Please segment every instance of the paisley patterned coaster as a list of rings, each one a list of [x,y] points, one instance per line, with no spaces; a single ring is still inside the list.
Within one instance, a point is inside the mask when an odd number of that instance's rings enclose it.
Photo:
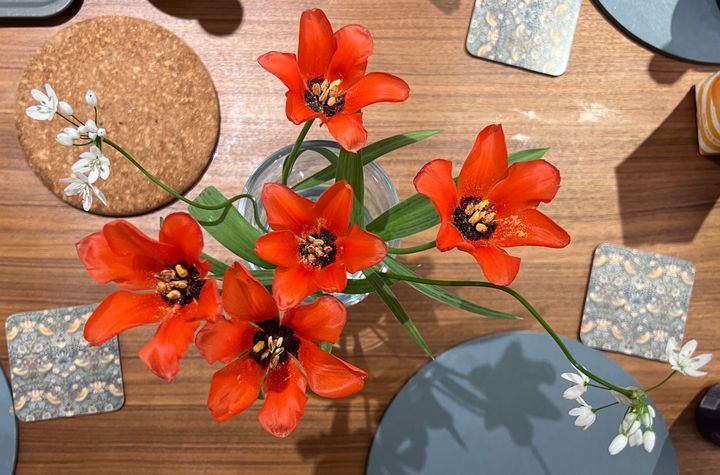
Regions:
[[[667,361],[665,350],[668,338],[672,337],[680,343],[683,339],[689,303],[695,276],[695,269],[691,262],[682,259],[654,254],[603,243],[595,251],[582,320],[580,335],[582,342],[591,347],[631,354],[654,360]]]
[[[96,305],[83,306],[22,313],[11,315],[6,322],[6,331],[14,407],[17,418],[24,422],[116,411],[124,405],[124,393],[117,337],[98,347],[89,347],[83,336],[84,324]]]
[[[566,70],[581,4],[581,0],[476,0],[466,43],[466,47],[469,53],[475,56],[554,76],[562,75]]]

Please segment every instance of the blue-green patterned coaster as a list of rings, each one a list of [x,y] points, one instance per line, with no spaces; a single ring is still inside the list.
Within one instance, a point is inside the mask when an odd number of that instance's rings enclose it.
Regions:
[[[466,47],[469,53],[478,57],[554,76],[562,75],[567,68],[575,30],[582,0],[476,0],[466,42]]]
[[[98,347],[90,347],[83,337],[84,324],[96,305],[83,306],[13,314],[6,320],[6,331],[14,407],[17,418],[25,422],[108,412],[120,409],[124,403],[124,392],[117,337]]]
[[[582,342],[591,347],[635,355],[654,360],[667,361],[666,347],[669,337],[682,343],[695,273],[694,265],[686,260],[603,243],[595,251],[582,320],[580,335]]]

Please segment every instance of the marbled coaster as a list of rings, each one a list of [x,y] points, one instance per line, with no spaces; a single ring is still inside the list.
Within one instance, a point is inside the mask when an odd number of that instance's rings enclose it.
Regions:
[[[672,337],[682,343],[695,273],[694,265],[687,260],[654,254],[603,243],[595,251],[582,320],[580,338],[587,346],[634,355],[667,362],[665,351],[668,339]]]
[[[476,0],[467,37],[466,48],[471,55],[554,76],[562,75],[567,68],[575,30],[582,0]]]
[[[57,418],[116,411],[124,405],[124,392],[117,337],[98,347],[90,347],[83,336],[84,325],[95,305],[82,306],[13,314],[6,320],[6,330],[12,389],[15,413],[19,420],[27,422]]]

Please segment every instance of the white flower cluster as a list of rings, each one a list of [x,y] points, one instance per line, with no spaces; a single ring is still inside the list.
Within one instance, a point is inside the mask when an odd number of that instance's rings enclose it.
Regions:
[[[579,406],[571,409],[568,414],[576,418],[575,425],[586,430],[595,422],[597,414],[600,410],[614,405],[621,404],[627,407],[624,418],[618,429],[618,435],[614,437],[608,448],[610,455],[616,455],[628,446],[632,447],[641,446],[648,452],[652,451],[655,445],[656,435],[653,429],[653,421],[656,415],[656,411],[649,403],[644,391],[637,388],[626,388],[634,397],[630,397],[615,391],[610,391],[616,402],[595,409],[582,398],[591,384],[589,377],[580,371],[576,373],[562,373],[562,378],[574,384],[563,392],[564,399],[575,400]],[[692,357],[697,347],[697,343],[694,339],[679,348],[674,340],[670,338],[666,348],[667,356],[673,371],[687,376],[700,377],[708,374],[699,370],[711,360],[711,354],[707,353]],[[649,390],[657,388],[668,380],[670,376],[661,383]]]
[[[89,119],[83,122],[76,117],[73,109],[67,102],[59,101],[55,92],[49,84],[45,84],[45,93],[34,88],[31,93],[32,97],[39,103],[26,109],[26,113],[31,119],[51,121],[56,114],[73,126],[66,128],[56,136],[57,142],[65,146],[90,146],[90,150],[80,154],[80,159],[72,165],[73,177],[61,179],[62,183],[67,183],[64,193],[68,196],[81,196],[83,208],[86,212],[91,208],[94,196],[98,198],[103,204],[107,206],[107,199],[97,185],[98,179],[107,180],[110,173],[110,161],[102,152],[103,139],[106,135],[106,130],[97,125],[97,112],[98,100],[94,91],[88,90],[85,97],[86,104],[94,110],[95,119]]]

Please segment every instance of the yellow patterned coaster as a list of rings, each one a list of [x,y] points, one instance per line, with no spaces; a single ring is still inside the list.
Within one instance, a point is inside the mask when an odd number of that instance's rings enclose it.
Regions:
[[[6,320],[6,332],[15,414],[19,420],[26,422],[116,411],[124,405],[124,392],[117,337],[98,347],[89,347],[83,336],[84,325],[95,305],[83,306],[13,314]]]
[[[482,58],[554,76],[562,75],[567,68],[575,30],[582,0],[476,0],[466,42],[466,48],[470,54]]]
[[[683,339],[690,299],[695,276],[695,269],[691,262],[678,258],[643,252],[633,249],[603,243],[595,251],[582,320],[580,335],[582,342],[591,347],[634,355],[667,362],[666,347],[669,338],[674,338],[679,344]]]

